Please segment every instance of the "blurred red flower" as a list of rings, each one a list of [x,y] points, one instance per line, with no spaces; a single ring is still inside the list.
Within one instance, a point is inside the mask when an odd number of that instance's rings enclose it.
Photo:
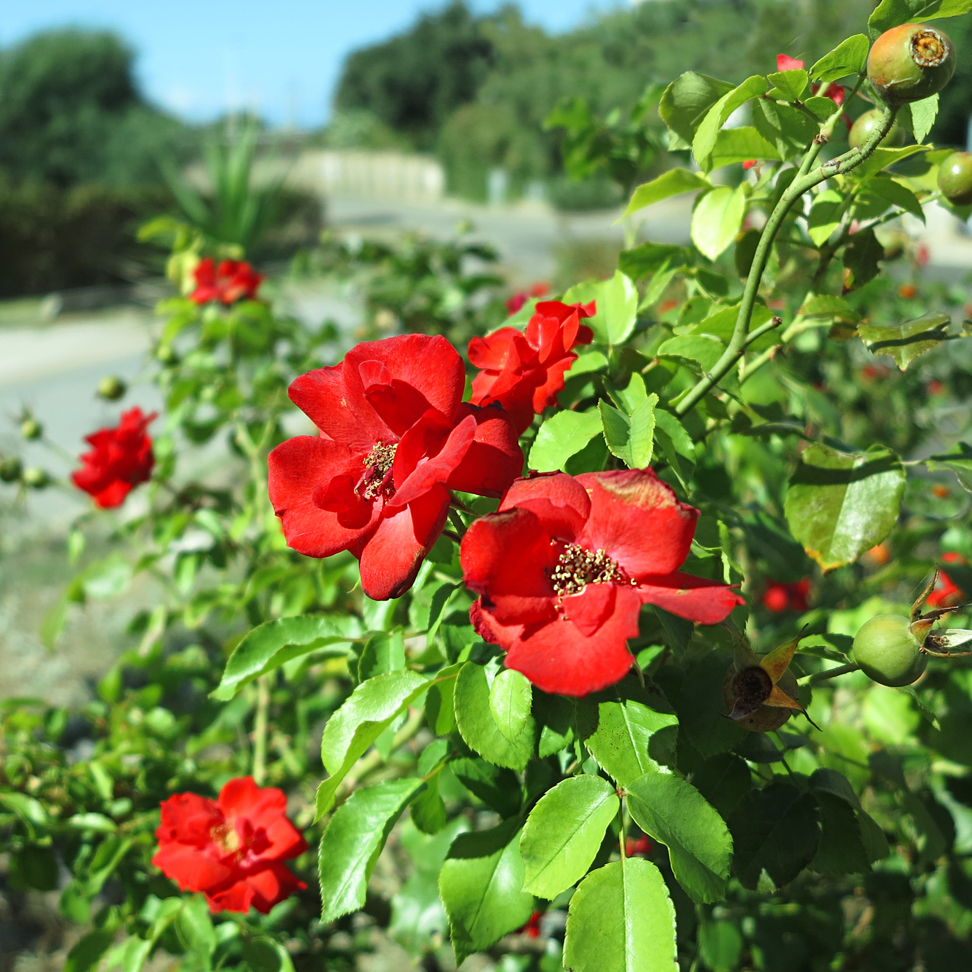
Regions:
[[[306,889],[306,884],[296,878],[283,862],[298,856],[308,849],[307,841],[286,817],[286,796],[280,789],[259,788],[250,776],[231,780],[224,785],[216,801],[191,793],[176,794],[161,804],[161,826],[155,831],[160,847],[151,861],[184,891],[203,892],[213,913],[223,910],[246,913],[252,905],[263,914],[298,890]]]
[[[113,508],[121,505],[133,487],[149,479],[154,465],[152,441],[146,430],[148,426],[158,415],[154,412],[145,416],[137,405],[121,415],[119,425],[114,428],[103,428],[85,438],[94,447],[79,457],[83,467],[70,475],[75,486],[92,496],[96,505],[102,508]]]
[[[460,548],[465,584],[481,596],[471,610],[471,620],[481,636],[506,650],[506,667],[519,671],[545,692],[579,697],[617,682],[629,671],[633,660],[626,642],[637,635],[641,604],[652,604],[697,623],[716,624],[744,601],[727,585],[677,572],[689,552],[699,511],[678,501],[671,489],[648,469],[586,473],[575,478],[559,472],[516,481],[504,497],[497,513],[482,517],[468,528]]]
[[[458,353],[443,337],[411,334],[362,343],[353,348],[339,365],[311,371],[292,382],[288,395],[316,424],[320,435],[297,436],[276,447],[269,456],[269,495],[290,547],[307,556],[326,557],[346,549],[359,559],[362,588],[373,599],[397,598],[411,585],[422,561],[443,530],[453,489],[498,498],[522,470],[523,459],[511,417],[499,406],[481,408],[461,402],[466,373]]]
[[[769,582],[762,598],[763,605],[769,610],[778,613],[789,610],[804,614],[808,609],[807,595],[810,588],[810,581],[808,577],[792,583]]]
[[[504,327],[483,338],[475,337],[469,343],[468,358],[481,371],[473,380],[471,401],[476,405],[500,404],[512,415],[518,434],[528,428],[534,416],[556,402],[556,397],[565,385],[564,374],[578,357],[571,349],[578,344],[589,344],[593,338],[591,328],[580,324],[580,319],[593,316],[596,312],[595,303],[567,305],[558,300],[538,303],[524,333],[513,327]]]
[[[541,923],[542,913],[538,911],[534,911],[527,923],[520,928],[518,932],[525,935],[529,938],[538,938],[541,933],[540,921]]]
[[[958,587],[945,571],[941,570],[935,587],[928,597],[926,603],[931,608],[953,607],[963,602],[964,595],[960,587]],[[966,560],[960,554],[953,552],[947,552],[942,555],[942,561],[946,563],[965,564]]]
[[[784,54],[778,54],[777,59],[777,71],[798,70],[804,68],[804,60],[792,58]],[[846,93],[844,88],[839,85],[830,84],[824,95],[832,101],[837,106],[843,105]],[[845,113],[843,119],[848,128],[852,125],[850,118]],[[811,94],[816,94],[821,85],[815,84],[811,86]]]
[[[212,256],[201,260],[195,268],[194,275],[197,286],[190,296],[191,300],[198,304],[204,304],[214,300],[229,305],[241,299],[254,299],[258,289],[265,276],[256,272],[247,261],[222,260],[217,267]]]
[[[517,292],[507,300],[505,305],[509,316],[517,313],[529,299],[541,297],[549,293],[550,285],[544,281],[538,281],[526,290]]]
[[[936,396],[943,394],[945,387],[941,381],[937,379],[932,379],[927,383],[926,388],[929,395]]]
[[[641,856],[643,857],[650,854],[652,850],[652,845],[647,836],[643,835],[641,837],[635,838],[627,837],[625,844],[625,853],[627,857]]]

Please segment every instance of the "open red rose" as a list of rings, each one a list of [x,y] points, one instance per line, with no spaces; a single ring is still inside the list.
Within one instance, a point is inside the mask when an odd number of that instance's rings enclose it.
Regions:
[[[120,506],[133,487],[149,479],[154,465],[152,441],[146,431],[148,426],[158,415],[153,412],[146,417],[137,405],[121,415],[117,428],[103,428],[85,438],[94,447],[79,458],[84,467],[70,474],[75,486],[92,496],[97,506],[106,509]]]
[[[500,404],[512,415],[518,434],[528,428],[534,416],[556,402],[556,397],[564,387],[564,375],[578,356],[571,349],[578,344],[589,344],[593,338],[591,328],[580,324],[580,319],[593,316],[596,312],[595,303],[567,305],[559,301],[545,301],[538,303],[524,333],[513,327],[504,327],[483,338],[475,337],[469,343],[468,356],[471,363],[482,371],[473,380],[471,401],[477,405]]]
[[[291,383],[289,396],[315,423],[321,435],[294,437],[275,448],[269,458],[269,493],[290,547],[308,556],[325,557],[347,548],[360,560],[362,589],[374,600],[400,596],[412,583],[422,561],[443,530],[453,489],[499,497],[522,470],[523,458],[510,416],[500,407],[480,408],[460,401],[466,376],[457,351],[442,337],[411,334],[358,344],[339,365],[309,372]]]
[[[273,906],[308,885],[296,878],[283,862],[298,856],[308,849],[307,842],[286,816],[286,795],[277,788],[259,788],[250,776],[228,780],[216,801],[191,793],[176,794],[161,804],[161,826],[155,831],[160,846],[151,861],[184,891],[203,892],[213,914],[222,910],[246,913],[251,906],[266,915]]]
[[[244,261],[222,260],[217,267],[213,258],[208,257],[201,260],[195,269],[194,275],[197,286],[189,298],[200,305],[216,300],[227,306],[241,299],[254,299],[258,289],[265,276],[256,272],[250,264]]]
[[[514,482],[497,511],[472,523],[460,547],[465,584],[481,596],[470,614],[478,633],[507,651],[505,663],[546,692],[580,697],[619,681],[632,666],[627,640],[637,635],[641,605],[648,603],[700,624],[720,623],[743,600],[728,586],[677,571],[688,555],[699,511],[677,500],[672,490],[648,469],[589,473],[574,477],[561,473],[545,474]]]
[[[769,582],[762,598],[763,605],[769,610],[778,613],[789,610],[804,614],[808,609],[807,595],[810,588],[810,581],[807,577],[797,582],[786,583],[782,582]]]

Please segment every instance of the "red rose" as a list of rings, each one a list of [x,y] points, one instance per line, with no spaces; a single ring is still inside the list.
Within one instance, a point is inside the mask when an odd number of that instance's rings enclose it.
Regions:
[[[589,344],[593,338],[591,328],[580,324],[580,319],[593,316],[596,312],[595,303],[566,305],[559,301],[546,301],[538,303],[524,333],[513,327],[504,327],[483,338],[473,338],[469,343],[468,356],[471,363],[481,370],[473,381],[472,403],[479,405],[500,403],[512,416],[519,434],[527,429],[535,416],[554,403],[557,395],[564,387],[564,375],[578,356],[570,350],[577,344]]]
[[[279,445],[269,456],[269,494],[290,547],[308,556],[325,557],[347,548],[360,560],[362,589],[374,600],[400,596],[411,585],[423,559],[443,530],[453,489],[499,497],[522,470],[523,458],[510,417],[499,407],[480,408],[460,402],[466,380],[459,353],[442,337],[412,334],[359,344],[336,366],[312,371],[291,383],[289,397],[317,424],[320,436],[298,436]]]
[[[256,272],[250,264],[244,261],[224,260],[217,267],[213,258],[207,257],[199,262],[195,269],[194,274],[197,286],[189,298],[198,304],[203,304],[216,300],[228,306],[240,299],[254,299],[258,289],[265,276]]]
[[[933,608],[952,607],[962,603],[964,595],[960,589],[943,569],[939,574],[936,586],[927,598],[926,604]],[[949,563],[965,564],[965,559],[956,552],[947,552],[942,555],[942,561]]]
[[[226,911],[247,912],[251,905],[264,914],[295,891],[308,886],[296,878],[283,862],[298,856],[308,849],[308,844],[286,816],[286,796],[280,789],[259,788],[250,776],[229,780],[222,789],[217,802],[193,793],[176,794],[161,804],[161,826],[155,831],[160,847],[151,861],[184,891],[203,892],[212,912]]]
[[[788,610],[804,614],[808,609],[807,595],[810,588],[810,581],[807,577],[799,581],[790,583],[774,582],[769,582],[763,595],[762,602],[767,609],[775,613],[779,613]]]
[[[648,469],[586,473],[575,478],[556,472],[514,482],[496,512],[473,522],[462,541],[461,560],[466,585],[481,596],[471,613],[478,632],[507,651],[506,663],[546,692],[581,697],[619,681],[634,661],[625,643],[637,635],[641,604],[650,603],[686,619],[710,625],[721,621],[743,600],[726,585],[677,572],[689,551],[699,511],[677,500],[672,490]]]
[[[158,415],[154,412],[146,417],[137,405],[121,415],[118,427],[101,429],[85,438],[94,448],[80,457],[83,468],[72,473],[71,478],[75,485],[92,496],[97,506],[105,509],[120,506],[133,487],[149,479],[154,465],[152,441],[146,431],[147,427]]]

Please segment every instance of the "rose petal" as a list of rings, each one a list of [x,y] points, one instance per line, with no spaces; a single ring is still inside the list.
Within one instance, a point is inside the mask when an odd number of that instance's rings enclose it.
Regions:
[[[666,576],[646,577],[640,580],[635,589],[643,603],[652,604],[680,617],[702,624],[717,624],[724,620],[736,606],[745,604],[745,600],[728,585],[682,573],[675,572]]]

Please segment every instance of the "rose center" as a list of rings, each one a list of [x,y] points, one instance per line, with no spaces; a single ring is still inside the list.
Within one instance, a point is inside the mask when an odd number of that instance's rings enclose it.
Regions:
[[[940,33],[932,29],[925,29],[915,33],[911,42],[911,50],[913,59],[918,66],[925,68],[936,67],[943,63],[947,55],[948,51]]]
[[[364,460],[365,471],[358,488],[358,493],[368,500],[375,499],[379,494],[385,497],[390,497],[395,491],[391,473],[397,447],[396,443],[386,445],[378,442]]]
[[[604,550],[590,551],[576,544],[565,544],[563,551],[549,576],[551,583],[558,595],[563,596],[573,595],[581,592],[587,584],[598,583],[627,583],[629,579],[619,564],[608,556]]]
[[[231,854],[240,850],[241,842],[239,835],[236,830],[230,823],[226,822],[210,829],[210,838],[220,849],[225,854]]]

